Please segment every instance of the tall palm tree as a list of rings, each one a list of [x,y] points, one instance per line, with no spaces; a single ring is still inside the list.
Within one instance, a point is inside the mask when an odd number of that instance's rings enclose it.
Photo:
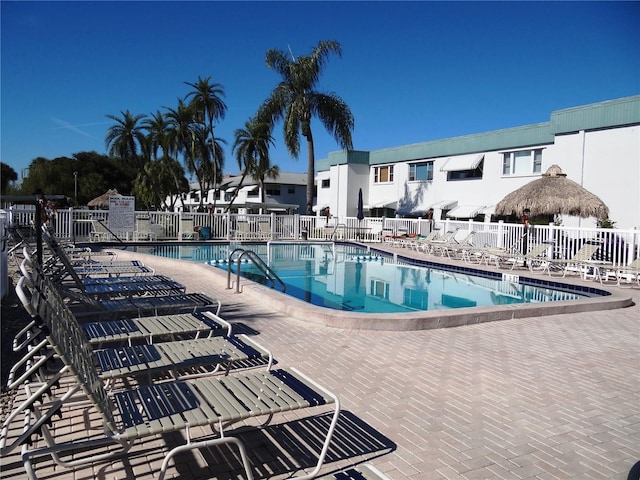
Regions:
[[[110,115],[105,116],[117,123],[108,128],[105,140],[107,149],[110,155],[119,159],[123,165],[127,165],[136,168],[142,167],[143,160],[138,153],[145,141],[145,137],[140,124],[140,120],[144,118],[144,115],[133,115],[129,110],[121,111],[121,117]]]
[[[235,191],[229,206],[233,203],[243,182],[247,175],[251,176],[255,181],[258,181],[261,193],[261,202],[264,202],[264,177],[277,178],[279,171],[278,166],[271,166],[269,155],[269,147],[274,145],[274,139],[271,133],[271,129],[268,123],[259,121],[256,116],[245,122],[244,128],[234,130],[234,136],[235,140],[232,149],[235,153],[238,164],[243,173],[238,187]]]
[[[158,156],[158,150],[161,150],[163,156],[168,155],[169,134],[170,124],[161,112],[157,111],[156,113],[142,120],[142,127],[147,133],[147,139],[151,155],[154,160],[157,160]]]
[[[141,188],[144,180],[151,178],[153,193],[147,193],[147,198],[151,197],[156,205],[160,205],[164,208],[171,208],[175,205],[167,205],[163,196],[165,192],[173,198],[180,198],[184,205],[184,201],[180,193],[188,188],[188,182],[185,177],[184,170],[177,161],[170,155],[172,134],[172,125],[162,112],[158,111],[142,121],[143,127],[147,131],[146,145],[152,165],[139,175],[137,186]],[[162,154],[158,159],[158,149]],[[159,199],[154,195],[160,194]]]
[[[221,84],[211,83],[211,77],[203,78],[198,76],[198,81],[195,83],[184,82],[193,89],[185,98],[191,98],[190,105],[194,107],[200,120],[204,125],[205,137],[205,144],[210,146],[210,156],[202,156],[202,160],[210,158],[212,162],[212,168],[213,182],[214,186],[220,182],[221,178],[221,174],[224,164],[224,154],[222,149],[216,139],[214,132],[214,123],[219,120],[224,119],[227,109],[227,107],[222,97],[224,97],[224,90]],[[215,205],[216,196],[214,196],[214,209]],[[204,169],[208,170],[203,164]]]
[[[200,185],[200,190],[205,193],[200,198],[200,208],[202,208],[204,199],[209,189],[219,184],[221,180],[221,173],[224,162],[224,152],[222,145],[225,141],[220,138],[215,138],[213,142],[213,154],[210,148],[209,136],[206,130],[202,125],[198,124],[195,129],[196,134],[195,155],[195,163],[198,180]],[[214,162],[213,158],[218,159]],[[214,198],[214,206],[215,204],[215,196]],[[220,159],[223,162],[219,163]]]
[[[168,110],[165,116],[170,126],[168,133],[168,146],[170,155],[182,155],[186,171],[190,174],[196,174],[196,146],[198,134],[197,130],[197,126],[194,122],[194,109],[187,104],[182,99],[178,99],[178,105],[176,109],[165,107]]]
[[[272,125],[283,119],[284,142],[289,152],[294,158],[298,158],[300,147],[299,135],[304,136],[307,142],[308,159],[306,205],[306,214],[312,214],[314,183],[315,157],[311,121],[316,116],[343,149],[352,149],[352,133],[354,126],[354,119],[350,109],[344,101],[334,93],[321,93],[316,90],[321,73],[330,53],[334,53],[341,57],[341,47],[337,41],[320,41],[308,56],[302,56],[290,60],[285,52],[271,49],[266,52],[266,65],[281,75],[282,80],[274,89],[261,107],[260,118],[265,118]]]

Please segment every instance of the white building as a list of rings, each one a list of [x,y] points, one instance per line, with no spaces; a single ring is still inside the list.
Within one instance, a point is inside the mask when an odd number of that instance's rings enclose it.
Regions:
[[[317,200],[315,209],[318,213],[327,206],[337,216],[356,216],[359,188],[363,193],[365,216],[422,216],[430,207],[435,209],[435,218],[472,218],[482,214],[490,215],[498,202],[506,195],[540,176],[553,164],[559,165],[567,176],[601,198],[610,209],[610,218],[618,228],[640,227],[640,95],[551,112],[549,122],[371,151],[348,151],[330,152],[327,159],[316,161]],[[563,224],[580,223],[584,226],[595,226],[595,219],[562,218]]]
[[[230,212],[243,214],[262,213],[288,213],[292,214],[304,212],[306,203],[306,173],[280,173],[276,179],[265,178],[264,185],[264,202],[261,202],[262,195],[261,188],[255,180],[248,176],[244,180],[240,186],[241,175],[227,176],[217,188],[208,191],[202,203],[206,211],[209,205],[213,208],[215,202],[215,213],[223,213],[231,203]],[[176,211],[182,211],[184,202],[185,210],[194,211],[200,206],[201,191],[198,184],[192,184],[190,192],[182,194],[182,200],[176,201]]]

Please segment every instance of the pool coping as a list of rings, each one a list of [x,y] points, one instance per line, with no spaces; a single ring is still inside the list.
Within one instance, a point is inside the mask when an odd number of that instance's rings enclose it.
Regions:
[[[628,307],[634,305],[633,299],[618,287],[612,287],[578,279],[556,279],[531,273],[529,270],[519,270],[527,274],[518,276],[538,286],[548,284],[562,285],[571,290],[594,290],[605,292],[604,296],[544,303],[532,303],[477,307],[467,307],[445,310],[423,311],[378,314],[336,310],[310,304],[269,287],[245,279],[240,286],[241,295],[245,295],[257,302],[294,318],[310,323],[336,328],[356,330],[403,331],[447,328],[496,321],[594,311],[603,311]],[[464,272],[501,273],[505,271],[477,266],[467,266],[459,260],[449,261],[442,257],[420,255],[416,256],[382,248],[378,245],[359,244],[409,262],[425,262]],[[201,265],[226,285],[227,273],[223,270],[203,263],[191,262],[197,265]],[[143,255],[151,259],[147,261],[152,267],[154,262],[162,260],[167,262],[186,261],[137,252],[127,252],[133,255]],[[224,317],[224,301],[221,313]]]
[[[333,310],[307,303],[265,286],[253,283],[242,284],[242,294],[250,295],[252,299],[293,317],[308,322],[342,329],[404,331],[446,328],[495,321],[593,311],[608,310],[628,307],[634,304],[632,298],[612,292],[610,295],[577,300],[561,301],[480,307],[465,307],[447,310],[376,314]]]

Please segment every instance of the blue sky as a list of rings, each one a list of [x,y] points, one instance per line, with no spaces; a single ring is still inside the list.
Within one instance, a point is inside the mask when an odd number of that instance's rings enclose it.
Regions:
[[[273,2],[69,1],[65,2],[1,1],[1,159],[19,173],[36,157],[54,158],[84,151],[106,152],[105,133],[113,122],[106,117],[128,110],[135,114],[150,114],[167,107],[175,108],[198,77],[208,77],[225,88],[228,113],[216,128],[216,135],[227,141],[225,173],[238,173],[238,167],[231,150],[234,129],[241,128],[278,82],[279,77],[265,66],[265,53],[270,47],[304,56],[319,40],[336,39],[342,46],[343,56],[330,58],[318,89],[339,94],[355,114],[354,149],[372,150],[548,121],[551,111],[640,93],[640,2]],[[307,163],[304,143],[299,160],[292,160],[282,142],[281,125],[277,126],[271,159],[282,171],[305,172]],[[317,122],[314,126],[316,160],[324,158],[339,147]]]

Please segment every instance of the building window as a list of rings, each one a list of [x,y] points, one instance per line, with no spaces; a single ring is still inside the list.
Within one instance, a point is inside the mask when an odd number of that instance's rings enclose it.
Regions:
[[[509,152],[503,153],[503,175],[525,175],[541,173],[542,169],[542,149],[536,149],[534,150],[528,150]]]
[[[280,186],[270,186],[272,187],[267,187],[266,191],[267,195],[274,196],[280,196]]]
[[[384,281],[375,279],[370,279],[370,295],[385,300],[389,300],[390,286],[389,282]]]
[[[428,291],[421,289],[405,288],[403,294],[403,305],[419,310],[428,310]]]
[[[482,160],[475,169],[463,170],[447,171],[447,181],[469,180],[472,179],[482,179],[483,173],[484,160]]]
[[[257,187],[252,190],[248,191],[247,196],[248,197],[259,197],[259,188]]]
[[[329,188],[330,186],[330,179],[323,179],[321,183],[321,188]]]
[[[288,194],[295,194],[295,187],[293,187],[289,186],[287,192],[288,190]]]
[[[433,181],[433,168],[434,162],[432,161],[427,162],[413,163],[409,165],[409,181]]]
[[[378,183],[393,182],[393,165],[389,165],[391,166],[374,167],[374,183]]]

